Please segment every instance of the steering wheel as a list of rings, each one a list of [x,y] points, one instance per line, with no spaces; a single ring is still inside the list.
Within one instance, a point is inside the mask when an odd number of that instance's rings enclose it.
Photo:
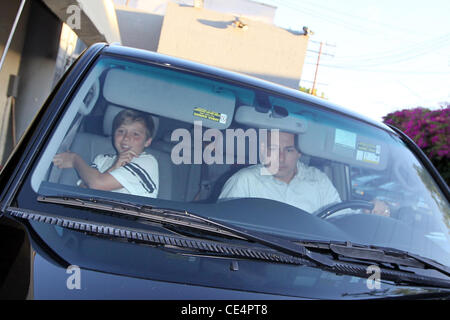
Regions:
[[[316,216],[320,218],[324,219],[334,214],[335,213],[344,209],[362,209],[373,210],[374,206],[374,203],[368,201],[360,200],[351,200],[347,201],[344,201],[339,203],[335,203],[328,206],[321,210]]]

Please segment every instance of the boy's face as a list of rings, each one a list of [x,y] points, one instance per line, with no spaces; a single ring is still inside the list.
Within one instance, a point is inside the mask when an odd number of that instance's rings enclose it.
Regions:
[[[114,132],[114,145],[119,154],[126,151],[133,151],[137,155],[141,154],[145,148],[149,146],[152,142],[152,138],[147,138],[147,129],[144,124],[140,121],[135,121],[133,122],[128,119],[128,121],[124,121]]]

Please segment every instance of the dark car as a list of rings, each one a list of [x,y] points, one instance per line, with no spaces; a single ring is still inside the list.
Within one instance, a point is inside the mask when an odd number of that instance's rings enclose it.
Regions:
[[[0,221],[1,238],[0,295],[4,298],[65,299],[318,299],[445,298],[450,297],[450,223],[449,188],[419,148],[400,131],[301,92],[235,73],[151,52],[114,45],[96,44],[87,49],[63,77],[33,121],[1,172]],[[308,173],[295,183],[310,183],[309,195],[295,193],[291,183],[282,183],[276,174],[285,169],[282,151],[276,143],[263,139],[277,137],[283,133],[293,134],[296,143],[285,151],[301,155],[297,166]],[[116,122],[123,110],[138,111],[153,122],[154,129],[144,133],[143,152],[153,163],[147,170],[133,161],[142,155],[130,153],[130,140],[118,143],[118,137],[137,123],[142,127],[145,122]],[[266,169],[275,163],[273,156],[279,157],[279,171],[260,173],[283,190],[281,198],[259,183],[247,183],[248,193],[231,188],[229,183],[257,168]],[[363,199],[354,193],[353,172],[376,176],[370,187],[371,198]],[[121,188],[104,188],[89,181],[95,176],[83,172],[115,176]],[[132,187],[126,187],[114,170],[137,181]],[[389,185],[400,191],[384,202]],[[385,214],[377,214],[375,201],[385,203]],[[397,206],[390,205],[396,195],[403,197]],[[234,196],[224,196],[224,186],[235,192]],[[141,133],[133,131],[135,140]]]

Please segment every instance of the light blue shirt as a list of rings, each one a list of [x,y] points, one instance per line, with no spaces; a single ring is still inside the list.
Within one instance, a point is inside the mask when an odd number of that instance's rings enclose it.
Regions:
[[[336,189],[325,173],[316,168],[307,166],[299,161],[297,164],[297,173],[290,182],[289,184],[279,180],[272,176],[263,165],[259,164],[244,168],[233,175],[225,184],[218,199],[241,198],[261,198],[279,201],[297,207],[310,213],[313,213],[319,209],[332,203],[342,202]]]

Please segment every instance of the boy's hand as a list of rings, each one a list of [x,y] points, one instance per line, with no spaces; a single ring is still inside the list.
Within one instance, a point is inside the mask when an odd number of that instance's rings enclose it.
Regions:
[[[137,154],[133,151],[129,149],[119,153],[115,163],[113,165],[108,171],[112,171],[113,170],[121,167],[124,166],[133,160],[133,158],[137,156]]]
[[[77,156],[77,154],[69,151],[67,152],[61,153],[56,155],[53,159],[53,164],[59,168],[73,168],[74,166],[75,159]]]

